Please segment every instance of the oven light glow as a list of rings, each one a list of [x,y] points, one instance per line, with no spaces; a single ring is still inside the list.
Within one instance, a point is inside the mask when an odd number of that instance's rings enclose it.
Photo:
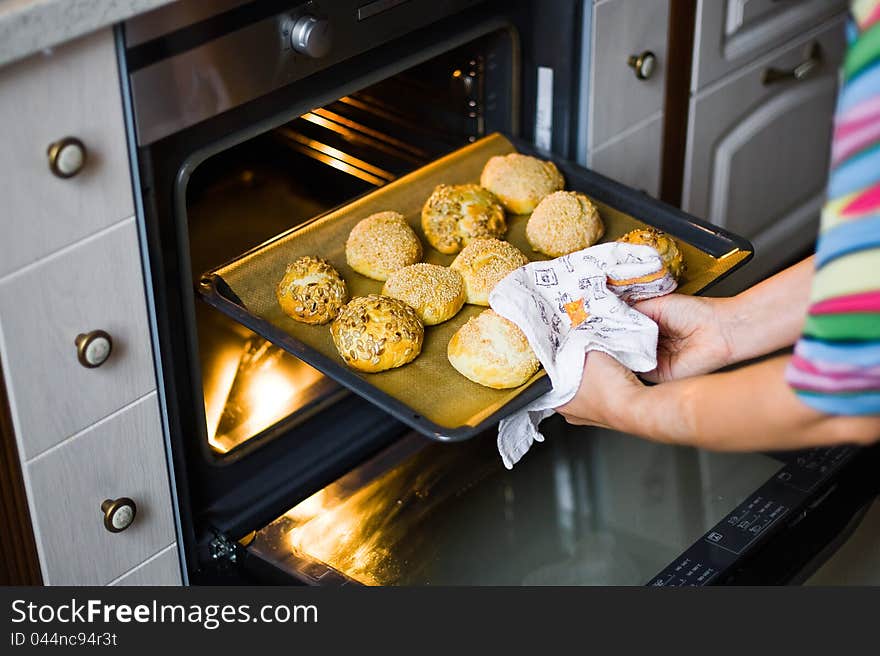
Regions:
[[[239,349],[230,352],[224,353],[222,357],[222,363],[218,368],[218,374],[215,376],[210,390],[206,388],[205,393],[205,406],[206,422],[208,433],[208,442],[213,449],[221,453],[227,452],[231,446],[217,439],[217,431],[222,414],[228,400],[238,369],[241,355]]]
[[[293,383],[280,373],[270,370],[265,372],[261,372],[250,384],[247,389],[247,395],[251,410],[249,420],[252,425],[269,426],[283,416],[289,404],[297,390]]]

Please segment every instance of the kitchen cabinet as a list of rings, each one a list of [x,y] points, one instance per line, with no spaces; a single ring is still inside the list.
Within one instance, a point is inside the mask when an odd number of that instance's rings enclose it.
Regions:
[[[690,95],[682,202],[683,210],[749,238],[755,246],[756,258],[737,278],[739,285],[751,284],[804,251],[815,240],[828,172],[832,123],[837,87],[837,72],[845,50],[844,21],[842,15],[820,25],[713,84]],[[802,65],[811,69],[798,80],[787,73]]]
[[[836,14],[846,10],[847,0],[802,0],[798,2],[782,2],[775,0],[698,0],[697,9],[691,89],[695,91],[701,89],[746,65]]]
[[[44,584],[155,584],[181,582],[169,470],[157,392],[143,269],[134,206],[114,36],[109,28],[0,68],[0,168],[5,176],[0,247],[0,357],[10,413],[14,438]]]
[[[4,368],[11,391],[13,413],[22,436],[22,457],[29,459],[156,388],[151,349],[135,225],[132,217],[103,232],[0,281],[0,319],[3,329]],[[79,361],[76,338],[97,329],[105,331],[110,337],[112,350],[104,363],[97,367],[86,367]]]
[[[152,393],[137,402],[25,464],[35,529],[40,549],[44,583],[64,585],[100,585],[109,583],[173,542],[174,533],[168,477],[156,394]],[[130,524],[122,528],[128,517],[121,517],[114,527],[121,530],[113,532],[105,525],[102,504],[125,497],[133,501],[134,517]]]
[[[57,48],[50,54],[38,54],[0,70],[0,163],[4,178],[3,209],[3,238],[0,242],[0,277],[134,214],[119,82],[112,31],[106,30]],[[76,162],[78,145],[64,147],[58,155],[68,167],[65,178],[53,173],[49,165],[48,149],[66,137],[77,138],[85,150],[85,161]]]
[[[669,11],[669,0],[658,0],[647,3],[636,0],[607,0],[590,4],[584,9],[590,12],[590,42],[584,46],[589,53],[586,79],[587,105],[583,110],[586,122],[586,150],[581,154],[580,162],[593,170],[657,196],[660,185]]]

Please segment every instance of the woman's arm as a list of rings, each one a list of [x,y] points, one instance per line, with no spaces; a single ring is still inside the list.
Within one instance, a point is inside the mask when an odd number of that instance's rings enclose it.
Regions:
[[[693,377],[649,387],[644,385],[630,372],[605,353],[593,352],[587,355],[581,388],[572,401],[556,410],[571,423],[603,426],[662,442],[720,450],[746,451],[802,448],[847,443],[867,444],[880,439],[880,416],[831,416],[813,410],[800,401],[785,381],[784,372],[789,357],[779,357],[729,372]]]
[[[660,329],[657,369],[643,376],[653,382],[667,381],[710,372],[729,365],[773,352],[794,343],[799,337],[807,307],[813,268],[813,258],[808,258],[732,298],[716,298],[696,297],[674,294],[640,302],[634,307],[655,321]]]

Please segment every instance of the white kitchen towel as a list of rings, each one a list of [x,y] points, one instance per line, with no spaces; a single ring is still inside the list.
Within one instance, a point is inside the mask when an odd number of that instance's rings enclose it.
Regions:
[[[552,384],[552,390],[499,423],[498,448],[505,466],[509,469],[526,453],[534,441],[544,441],[537,427],[556,408],[572,399],[580,386],[585,352],[598,349],[614,357],[624,366],[637,373],[655,369],[658,327],[650,318],[629,307],[629,303],[666,294],[674,290],[677,283],[664,266],[657,252],[648,246],[610,242],[588,248],[550,261],[533,262],[511,273],[498,284],[490,294],[489,303],[496,312],[519,326],[545,369]]]

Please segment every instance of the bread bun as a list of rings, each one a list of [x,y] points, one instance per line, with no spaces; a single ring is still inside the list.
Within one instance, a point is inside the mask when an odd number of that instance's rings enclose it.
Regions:
[[[515,214],[527,214],[533,211],[540,201],[547,195],[564,187],[564,180],[554,163],[518,153],[513,153],[503,156],[494,156],[488,160],[481,174],[480,184],[495,194],[507,210]]]
[[[402,301],[385,296],[370,295],[355,298],[343,307],[331,326],[331,335],[339,354],[348,366],[364,372],[377,372],[407,364],[419,355],[423,343],[424,329],[414,310]]]
[[[596,207],[588,197],[581,193],[569,191],[557,191],[545,197],[537,206],[528,221],[526,228],[526,236],[533,249],[553,257],[559,257],[592,246],[604,235],[604,225]]]
[[[466,303],[487,306],[489,294],[499,281],[516,269],[528,263],[528,258],[512,244],[496,239],[482,238],[476,239],[466,246],[450,265],[452,269],[459,271],[463,279],[466,292]]]
[[[419,261],[422,256],[421,242],[402,214],[391,210],[370,215],[356,224],[349,235],[345,248],[347,263],[357,272],[370,278],[383,281],[394,271]]]
[[[425,263],[418,263],[403,268],[391,274],[382,289],[382,294],[402,301],[414,309],[420,320],[426,325],[433,325],[441,323],[453,317],[461,308],[465,301],[465,285],[460,273],[447,267]]]
[[[436,250],[446,254],[456,253],[473,240],[480,237],[502,237],[507,229],[503,208],[492,193],[475,184],[438,185],[423,206],[421,218],[423,230],[428,241]]]
[[[466,322],[453,336],[448,344],[447,353],[449,361],[457,371],[472,381],[491,388],[500,389],[517,387],[528,381],[535,373],[540,365],[525,336],[516,325],[489,309]]]
[[[309,324],[323,324],[335,318],[347,300],[347,292],[345,283],[336,270],[325,259],[304,255],[288,265],[285,273],[276,288],[276,296],[281,307],[285,314],[298,321]]]
[[[634,229],[617,240],[621,242],[651,246],[657,251],[668,271],[678,280],[686,268],[681,251],[673,238],[661,231],[654,228]]]

